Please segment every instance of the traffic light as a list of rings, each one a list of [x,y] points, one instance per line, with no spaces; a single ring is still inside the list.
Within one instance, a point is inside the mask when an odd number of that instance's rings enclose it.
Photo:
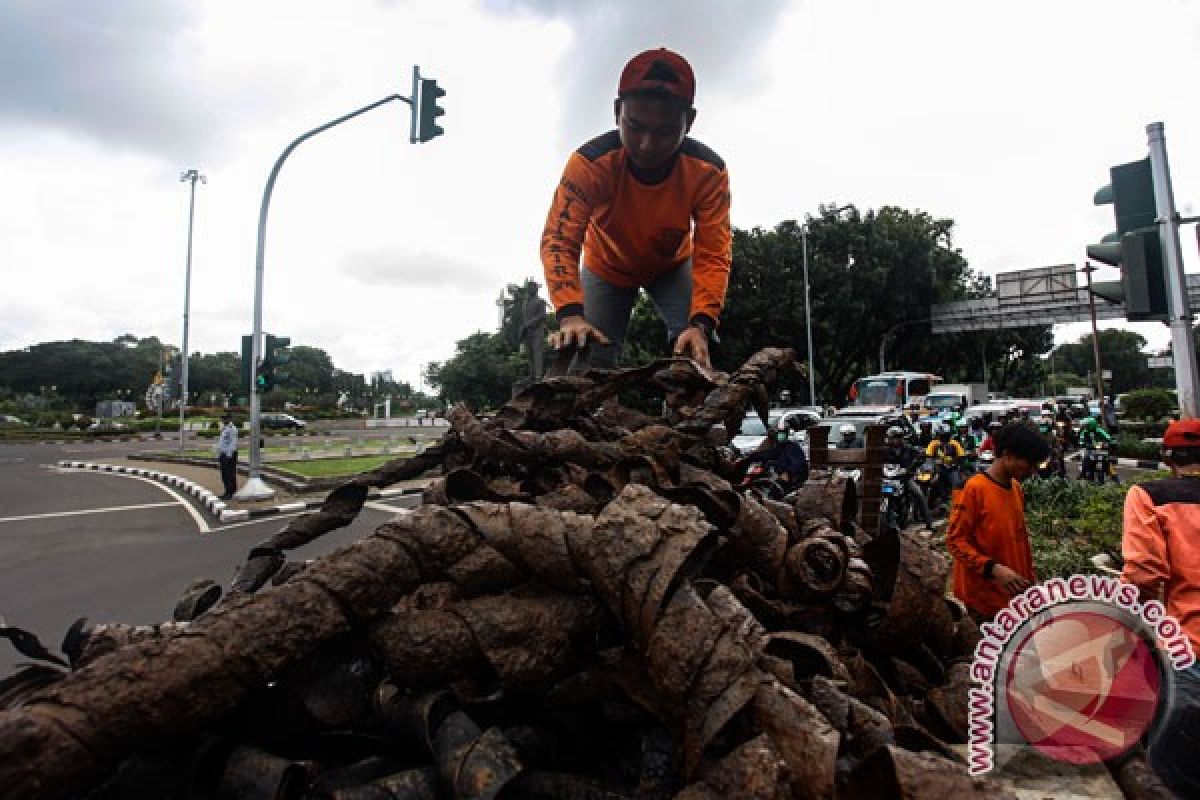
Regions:
[[[181,354],[175,354],[170,359],[167,365],[168,376],[165,391],[165,399],[178,399],[181,391],[182,363],[182,358]]]
[[[445,114],[445,110],[438,106],[438,100],[447,93],[438,86],[436,80],[423,78],[420,82],[420,94],[418,106],[418,141],[424,143],[444,133],[444,129],[437,123],[437,118]]]
[[[241,385],[244,391],[248,393],[251,388],[251,384],[255,371],[253,367],[253,335],[242,335],[241,359]]]
[[[266,334],[263,359],[259,366],[257,377],[258,392],[272,391],[280,382],[287,380],[289,376],[287,372],[278,370],[279,366],[285,364],[290,360],[290,356],[285,350],[290,344],[290,338]]]
[[[1101,243],[1089,245],[1086,253],[1090,259],[1120,267],[1122,273],[1120,282],[1098,282],[1093,285],[1093,293],[1115,302],[1124,301],[1127,319],[1131,321],[1166,320],[1168,315],[1163,256],[1158,227],[1152,174],[1150,160],[1145,159],[1110,168],[1111,183],[1095,192],[1094,205],[1114,204],[1117,231],[1104,237]]]

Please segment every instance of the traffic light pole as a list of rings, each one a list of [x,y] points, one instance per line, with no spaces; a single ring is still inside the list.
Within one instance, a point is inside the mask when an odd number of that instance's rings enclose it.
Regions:
[[[257,237],[254,314],[252,341],[252,376],[256,374],[262,354],[262,306],[266,226],[270,200],[278,174],[285,160],[301,143],[318,134],[394,100],[406,103],[415,109],[416,97],[411,98],[393,94],[326,123],[299,136],[286,147],[276,161],[267,180],[260,209]],[[247,482],[234,496],[240,500],[253,500],[270,498],[274,492],[261,477],[260,405],[261,401],[257,389],[256,380],[252,380],[249,391],[250,417],[251,422],[249,472]]]
[[[1165,143],[1164,126],[1160,121],[1147,126],[1147,131],[1157,216],[1164,258],[1163,262],[1169,303],[1169,326],[1171,330],[1174,365],[1181,416],[1185,418],[1200,416],[1200,386],[1197,382],[1197,363],[1191,323],[1191,315],[1179,235],[1180,219],[1175,207]]]
[[[1105,393],[1098,335],[1097,321],[1095,307],[1095,296],[1092,290],[1092,274],[1096,269],[1090,262],[1086,262],[1083,271],[1086,275],[1090,317],[1093,339],[1093,352],[1096,375],[1096,384],[1098,392],[1097,401],[1105,401]]]

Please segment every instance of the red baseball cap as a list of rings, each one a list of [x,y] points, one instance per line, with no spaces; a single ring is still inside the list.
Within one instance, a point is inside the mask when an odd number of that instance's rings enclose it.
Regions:
[[[658,48],[639,53],[628,62],[621,73],[618,90],[618,96],[633,91],[650,89],[663,90],[687,102],[689,106],[694,102],[695,88],[695,81],[692,69],[687,61],[681,55],[665,48]]]
[[[1171,422],[1166,430],[1163,441],[1163,446],[1168,449],[1179,448],[1200,448],[1200,419],[1194,418],[1187,418]]]

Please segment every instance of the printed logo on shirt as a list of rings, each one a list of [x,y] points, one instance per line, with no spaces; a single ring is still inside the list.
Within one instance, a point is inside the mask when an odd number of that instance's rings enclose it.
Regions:
[[[968,692],[969,734],[969,769],[973,775],[987,772],[1028,745],[1053,759],[1076,764],[1088,764],[1115,758],[1130,750],[1165,717],[1175,670],[1186,669],[1196,661],[1191,645],[1178,622],[1156,601],[1140,603],[1136,587],[1107,576],[1079,575],[1051,580],[1027,589],[980,629],[982,637],[976,649],[971,674],[974,684]]]

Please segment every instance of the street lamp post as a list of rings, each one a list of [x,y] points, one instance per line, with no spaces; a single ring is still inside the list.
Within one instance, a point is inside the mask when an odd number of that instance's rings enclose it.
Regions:
[[[195,192],[197,182],[206,183],[206,178],[195,169],[190,169],[180,174],[180,181],[190,183],[186,264],[185,271],[185,300],[184,307],[180,383],[180,408],[179,451],[183,453],[185,436],[185,418],[188,395],[188,347],[190,296],[190,277],[191,271]]]
[[[815,376],[813,364],[813,349],[809,276],[808,263],[808,224],[806,221],[801,230],[802,238],[803,270],[807,345],[808,375],[810,396],[809,405],[817,405],[815,390]]]
[[[405,102],[415,109],[419,79],[417,69],[413,68],[413,97],[392,94],[308,131],[295,139],[285,148],[276,161],[270,173],[264,191],[260,210],[257,237],[255,293],[251,360],[252,370],[256,370],[262,355],[262,306],[265,246],[267,214],[274,185],[283,163],[299,144],[316,135],[394,100]],[[269,498],[275,493],[261,477],[260,407],[261,399],[257,391],[256,379],[251,378],[249,396],[251,426],[250,435],[250,457],[247,483],[234,496],[240,500],[252,500]]]

